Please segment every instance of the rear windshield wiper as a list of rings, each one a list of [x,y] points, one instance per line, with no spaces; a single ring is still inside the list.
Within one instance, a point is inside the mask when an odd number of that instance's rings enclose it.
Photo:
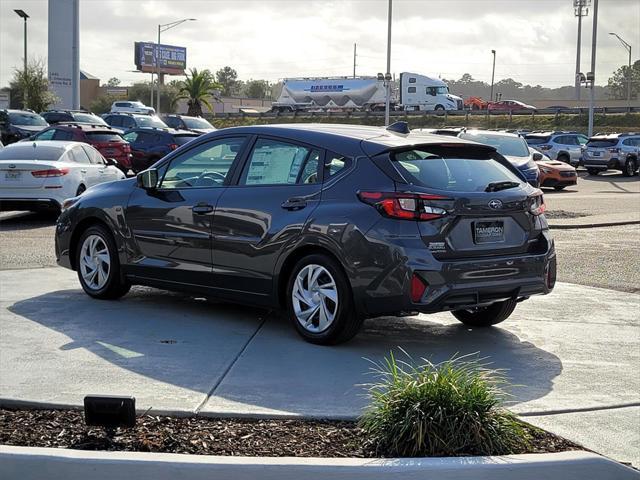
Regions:
[[[500,182],[495,182],[489,183],[485,189],[485,192],[494,192],[506,189],[514,188],[520,185],[518,182],[508,181],[502,181]]]

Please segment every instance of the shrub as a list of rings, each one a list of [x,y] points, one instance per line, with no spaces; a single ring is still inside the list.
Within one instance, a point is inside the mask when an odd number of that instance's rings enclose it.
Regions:
[[[474,455],[497,455],[521,452],[529,445],[530,436],[515,416],[500,406],[505,394],[502,388],[507,384],[502,374],[495,370],[489,370],[477,361],[470,361],[461,356],[435,365],[425,359],[423,365],[415,365],[411,359],[407,362],[397,361],[392,354],[374,368],[379,381],[369,386],[370,406],[360,420],[360,424],[370,445],[378,455],[404,457]]]

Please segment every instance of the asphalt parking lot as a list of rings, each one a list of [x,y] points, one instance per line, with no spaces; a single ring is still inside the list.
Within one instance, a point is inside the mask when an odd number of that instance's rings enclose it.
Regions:
[[[119,302],[95,302],[82,293],[74,273],[56,267],[53,252],[53,217],[15,212],[0,214],[0,325],[0,397],[64,405],[80,404],[85,393],[135,394],[139,408],[159,411],[221,415],[333,416],[350,418],[357,415],[366,402],[363,385],[369,381],[369,360],[376,360],[400,346],[416,358],[443,360],[457,354],[475,353],[490,360],[494,367],[506,369],[514,384],[511,408],[532,422],[618,460],[640,464],[640,376],[640,229],[639,225],[554,230],[559,260],[559,284],[552,295],[535,298],[519,306],[513,317],[498,328],[482,330],[465,328],[449,314],[370,320],[354,342],[334,348],[312,346],[300,340],[277,314],[146,288],[136,288]],[[640,221],[640,178],[627,179],[616,173],[581,179],[578,188],[547,194],[550,223],[601,221],[604,217]]]

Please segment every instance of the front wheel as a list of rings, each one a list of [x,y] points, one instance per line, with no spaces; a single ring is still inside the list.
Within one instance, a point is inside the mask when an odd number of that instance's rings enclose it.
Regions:
[[[600,171],[599,169],[591,168],[587,168],[588,174],[593,176],[597,176],[598,175]]]
[[[480,307],[462,310],[457,310],[452,312],[455,318],[464,324],[475,327],[488,327],[502,322],[508,318],[513,312],[517,304],[517,300],[512,299],[498,302],[485,307]]]
[[[103,226],[97,225],[89,228],[81,235],[76,252],[76,265],[79,280],[83,289],[89,296],[99,299],[116,299],[126,294],[130,288],[130,284],[122,280],[116,245],[110,232]]]
[[[351,339],[360,329],[363,319],[356,314],[353,304],[352,292],[346,276],[338,263],[328,256],[321,254],[314,254],[302,258],[295,266],[288,281],[287,294],[288,315],[298,333],[306,340],[311,343],[326,345],[342,343]]]

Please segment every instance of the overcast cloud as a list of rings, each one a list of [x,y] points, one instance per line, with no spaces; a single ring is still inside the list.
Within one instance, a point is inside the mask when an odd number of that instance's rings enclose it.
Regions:
[[[194,16],[198,21],[186,23],[163,34],[162,43],[187,46],[188,66],[216,70],[226,65],[236,68],[241,79],[267,79],[273,81],[287,76],[348,75],[352,74],[353,42],[358,44],[357,73],[371,75],[385,70],[387,0],[351,0],[324,2],[299,0],[269,1],[236,0],[232,1],[204,0],[80,0],[80,68],[106,81],[117,76],[125,84],[148,79],[148,75],[133,73],[133,42],[156,40],[157,24]],[[481,80],[491,81],[491,49],[497,49],[496,79],[511,77],[523,83],[551,87],[573,84],[575,63],[577,23],[570,0],[395,0],[393,17],[392,72],[411,71],[456,79],[466,72]],[[6,86],[22,60],[23,23],[13,10],[19,8],[29,13],[29,58],[47,58],[47,0],[0,0],[0,86]],[[605,84],[615,69],[627,62],[627,52],[609,32],[616,32],[633,46],[634,61],[640,51],[640,0],[599,0],[597,83]],[[590,64],[592,11],[583,22],[582,71],[587,72]]]

